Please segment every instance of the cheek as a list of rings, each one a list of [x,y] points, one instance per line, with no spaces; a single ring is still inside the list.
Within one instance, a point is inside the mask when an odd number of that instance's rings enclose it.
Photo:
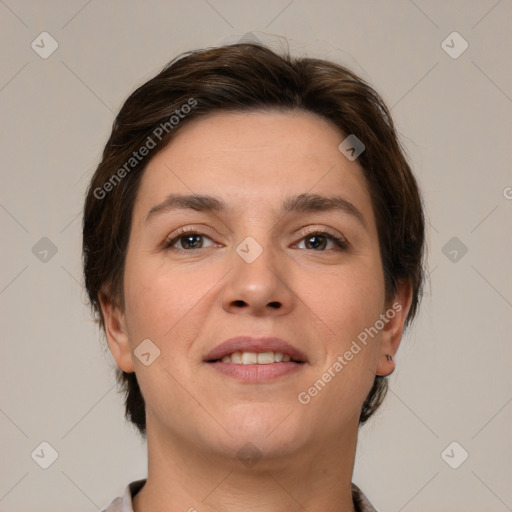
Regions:
[[[300,294],[322,322],[341,344],[353,339],[365,328],[373,325],[382,311],[385,295],[383,275],[379,268],[380,263],[370,263],[366,264],[361,264],[343,267],[334,272],[327,274],[319,274],[312,280],[310,275],[299,277],[296,282],[302,282]]]
[[[194,318],[200,313],[208,302],[208,293],[219,278],[207,269],[187,268],[169,266],[165,260],[128,254],[126,264],[124,282],[126,313],[130,336],[133,341],[139,338],[153,338],[162,342],[167,338],[174,338],[173,346],[176,348],[183,336],[176,336],[177,331],[182,335],[187,325],[201,325]]]
[[[371,388],[375,377],[375,370],[380,352],[380,334],[371,337],[368,333],[381,314],[384,301],[384,288],[383,275],[372,267],[342,269],[328,279],[319,279],[306,296],[308,305],[322,321],[317,324],[324,328],[318,338],[323,337],[323,353],[318,360],[313,377],[301,391],[305,393],[301,398],[311,400],[306,411],[312,417],[331,417],[333,421],[331,425],[324,428],[335,428],[349,418],[356,421],[360,413],[360,408]]]

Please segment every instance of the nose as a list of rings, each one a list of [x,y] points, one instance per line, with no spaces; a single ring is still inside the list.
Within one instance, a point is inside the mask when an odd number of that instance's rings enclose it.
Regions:
[[[251,238],[246,242],[242,242],[233,253],[232,268],[226,277],[227,281],[223,293],[223,306],[226,311],[232,313],[242,313],[256,316],[281,315],[288,313],[294,306],[296,298],[289,284],[290,274],[290,267],[286,268],[285,256],[278,254],[266,245],[262,247]]]

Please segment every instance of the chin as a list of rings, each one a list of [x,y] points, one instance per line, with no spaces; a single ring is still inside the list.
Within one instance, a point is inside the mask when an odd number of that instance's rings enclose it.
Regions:
[[[228,435],[223,436],[224,449],[237,452],[249,443],[254,446],[264,454],[271,457],[285,456],[298,450],[308,442],[307,430],[294,406],[286,406],[276,403],[251,403],[249,404],[239,404],[224,415],[223,424],[232,437]]]

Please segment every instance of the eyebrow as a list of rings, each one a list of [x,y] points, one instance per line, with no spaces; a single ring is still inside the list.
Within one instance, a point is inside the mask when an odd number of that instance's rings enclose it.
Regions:
[[[346,199],[340,196],[330,196],[330,197],[309,193],[305,193],[298,195],[286,198],[281,205],[280,215],[284,216],[288,213],[320,212],[329,211],[340,210],[353,216],[362,224],[365,229],[368,229],[365,219],[361,212],[357,209],[355,205]],[[226,203],[221,199],[215,196],[210,195],[192,194],[188,195],[178,194],[169,194],[164,201],[152,207],[146,216],[145,223],[157,215],[180,209],[187,210],[187,209],[204,212],[222,213],[232,208]]]

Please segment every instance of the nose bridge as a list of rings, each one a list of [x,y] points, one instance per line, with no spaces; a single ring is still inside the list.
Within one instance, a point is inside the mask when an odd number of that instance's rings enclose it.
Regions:
[[[258,230],[253,230],[236,246],[233,258],[234,269],[237,274],[238,279],[244,279],[248,282],[252,282],[253,286],[258,286],[269,285],[271,281],[276,280],[276,275],[279,271],[279,263],[276,249],[272,245],[271,233],[262,228]]]
[[[244,208],[240,213],[240,219],[239,230],[237,234],[240,239],[235,246],[236,256],[244,262],[246,267],[256,264],[255,267],[265,266],[266,263],[269,266],[276,263],[276,248],[273,246],[275,239],[273,228],[276,219],[269,213],[269,208],[265,206],[264,201],[257,201],[255,202],[247,201]],[[237,259],[234,254],[234,262],[239,263]],[[240,266],[244,269],[244,264]]]
[[[272,233],[268,229],[261,225],[258,229],[254,228],[235,246],[232,257],[232,270],[229,274],[229,282],[224,295],[224,304],[226,308],[238,307],[242,306],[255,311],[259,311],[270,308],[283,310],[290,306],[292,297],[289,290],[285,284],[286,280],[286,268],[284,258],[272,244],[273,240]]]

